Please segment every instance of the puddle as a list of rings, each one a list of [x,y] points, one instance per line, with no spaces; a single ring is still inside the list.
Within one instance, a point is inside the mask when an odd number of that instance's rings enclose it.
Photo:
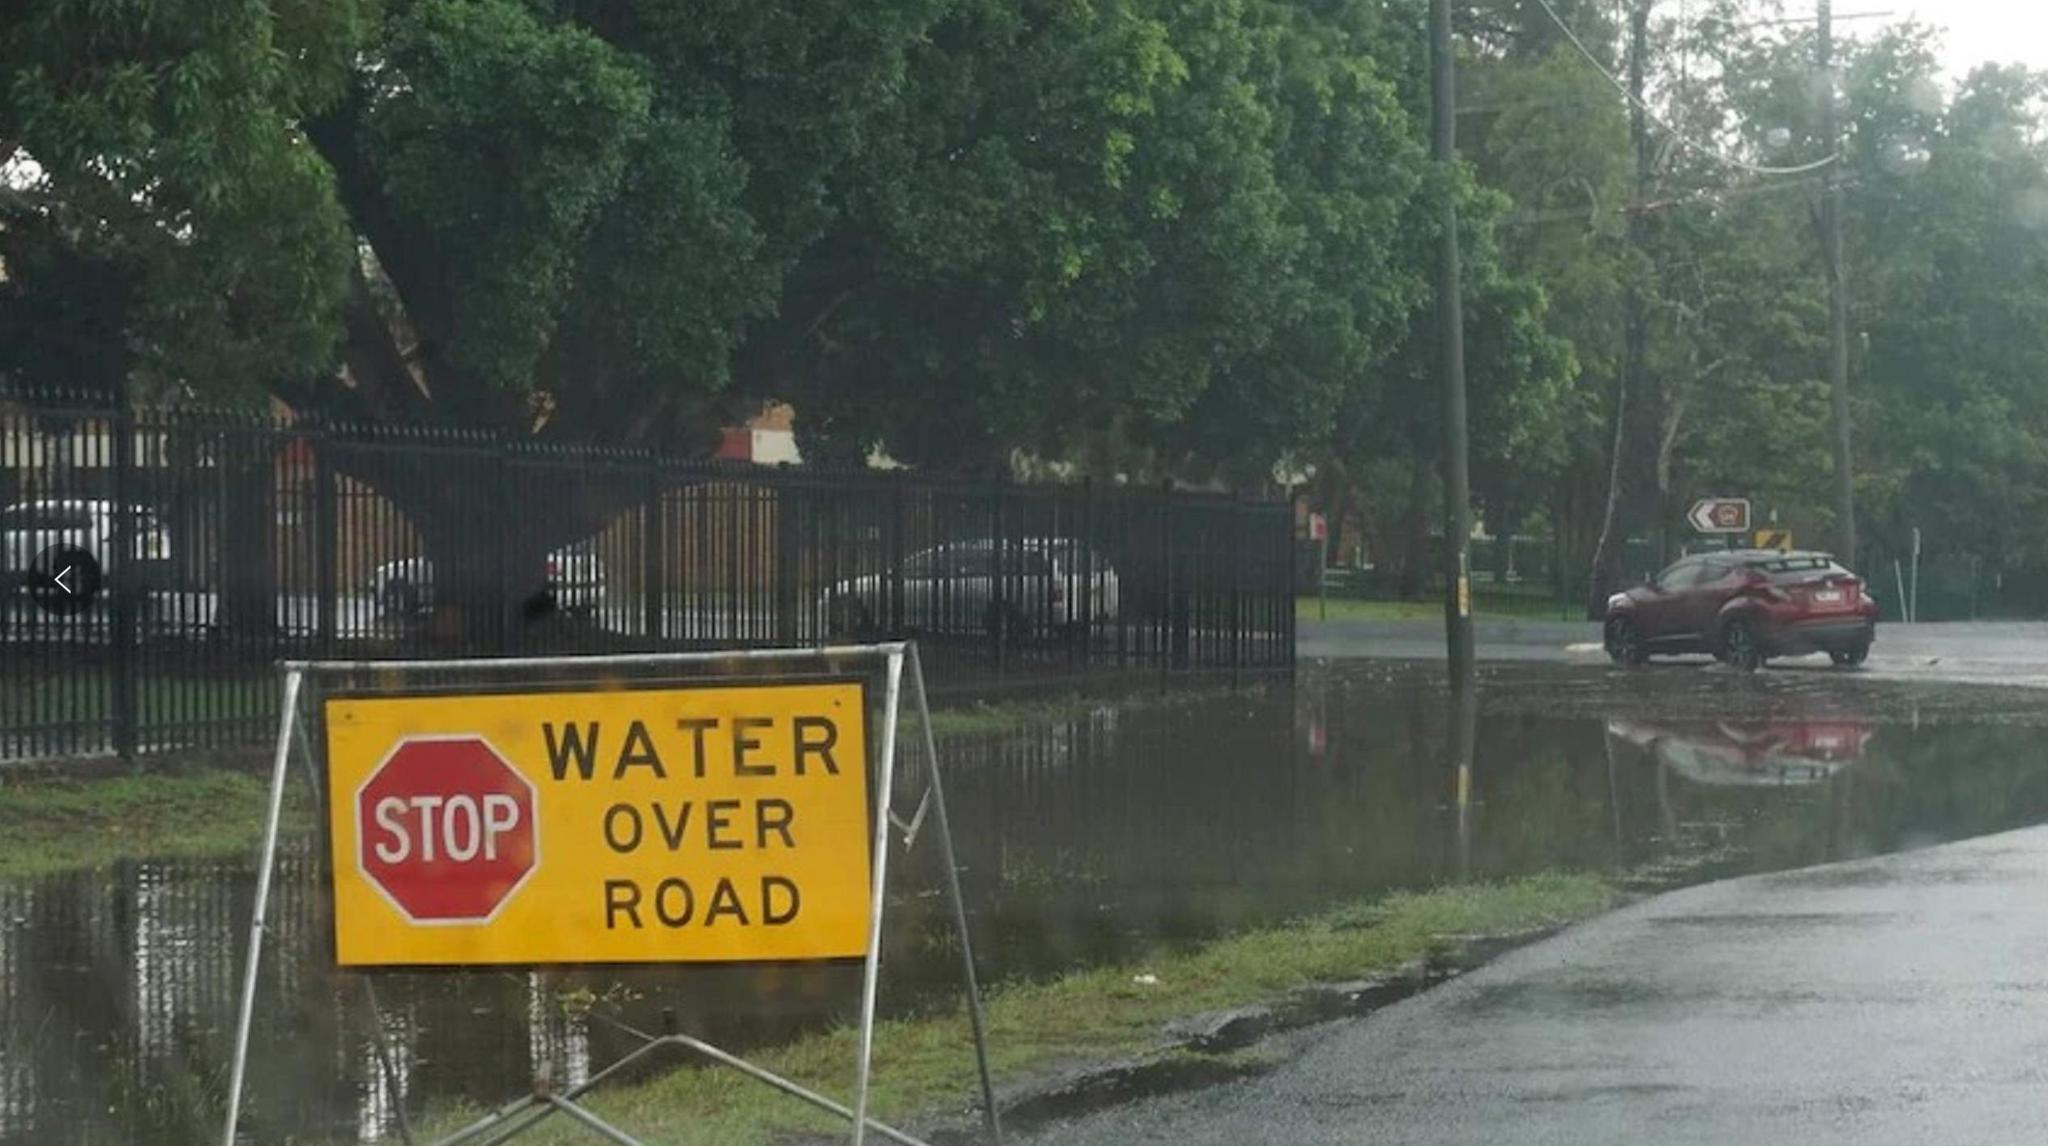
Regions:
[[[1297,688],[1154,709],[1110,710],[1026,732],[964,738],[945,745],[953,821],[986,977],[1013,980],[1124,959],[1389,890],[1559,868],[1609,870],[1655,885],[1854,858],[2048,820],[2048,760],[2037,729],[2003,718],[1931,719],[1877,685],[1712,681],[1689,702],[1645,701],[1680,677],[1550,669],[1490,671],[1470,785],[1462,789],[1445,763],[1449,731],[1443,698],[1430,674],[1366,666],[1305,672]],[[332,973],[315,854],[309,840],[294,846],[281,870],[250,1078],[250,1141],[366,1141],[397,1132],[400,1117],[454,1100],[496,1105],[541,1076],[572,1086],[631,1047],[631,1039],[592,1016],[608,1015],[645,1030],[682,1029],[734,1048],[775,1042],[851,1015],[857,969],[789,967],[539,974],[380,976],[374,1012],[361,982]],[[0,888],[0,1143],[186,1144],[216,1141],[254,875],[247,861],[137,862]],[[924,849],[893,903],[883,996],[898,1013],[950,1000],[957,968]]]

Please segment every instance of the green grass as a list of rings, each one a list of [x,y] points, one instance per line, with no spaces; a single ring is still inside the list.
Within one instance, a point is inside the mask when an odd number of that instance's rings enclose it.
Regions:
[[[1042,724],[1058,723],[1083,717],[1096,709],[1116,702],[1074,694],[1063,694],[1058,696],[996,703],[976,702],[960,706],[935,709],[931,714],[933,734],[939,739],[1016,731]],[[905,735],[916,733],[915,713],[906,713]]]
[[[218,716],[227,718],[257,716],[274,711],[279,695],[279,683],[273,674],[226,678],[150,673],[137,678],[137,701],[143,730],[159,725],[173,726],[194,719]],[[86,669],[34,676],[9,686],[9,707],[39,723],[87,723],[107,719],[111,703],[111,675]]]
[[[1031,699],[1001,702],[978,702],[936,709],[932,713],[932,732],[939,739],[1020,731],[1029,728],[1079,719],[1105,707],[1130,708],[1182,700],[1203,690],[1185,690],[1163,699],[1150,697],[1110,698],[1073,693]],[[904,735],[915,735],[917,728],[916,715],[907,712]]]
[[[0,784],[0,879],[30,878],[65,870],[99,867],[125,857],[217,856],[253,849],[262,831],[267,782],[255,776],[227,771],[202,770],[188,773],[136,775],[84,780],[62,777],[22,776]]]
[[[1370,621],[1442,619],[1443,604],[1433,601],[1366,600],[1350,598],[1330,598],[1327,603],[1327,619],[1331,621]],[[1296,615],[1303,620],[1318,620],[1324,616],[1324,605],[1313,597],[1298,598]]]
[[[261,832],[267,783],[256,775],[210,768],[84,778],[28,771],[0,780],[0,879],[30,878],[69,869],[96,867],[123,858],[187,857],[239,854],[252,849]],[[1179,703],[1202,693],[1190,691],[1166,698],[1113,701],[1072,694],[1040,699],[942,709],[933,713],[934,733],[940,738],[1005,732],[1078,718],[1108,704]],[[289,801],[295,828],[310,826]],[[914,718],[906,722],[905,735],[916,735]]]
[[[1386,600],[1331,597],[1327,604],[1328,620],[1334,621],[1441,620],[1444,612],[1443,602],[1435,598],[1412,600]],[[1475,616],[1484,619],[1515,619],[1548,620],[1574,619],[1574,612],[1553,597],[1531,593],[1477,591],[1474,596],[1473,609]],[[1297,617],[1302,620],[1314,621],[1322,617],[1322,605],[1314,595],[1297,598]]]
[[[1227,938],[1186,954],[1169,954],[1138,964],[1077,972],[1048,982],[1014,985],[994,991],[988,1003],[992,1065],[999,1087],[1072,1065],[1111,1059],[1161,1047],[1163,1026],[1174,1018],[1215,1009],[1274,1001],[1308,983],[1361,977],[1421,958],[1455,935],[1508,932],[1584,918],[1609,908],[1619,897],[1612,885],[1592,875],[1548,874],[1496,884],[1463,885],[1348,906],[1310,919]],[[845,1126],[729,1070],[692,1065],[647,1082],[591,1095],[591,1108],[626,1131],[689,1128],[682,1141],[728,1144],[771,1143],[796,1132],[843,1130]],[[897,1125],[958,1114],[973,1097],[975,1079],[968,1025],[961,1012],[883,1023],[876,1032],[873,1103],[874,1116]],[[848,1094],[855,1050],[855,1032],[841,1028],[752,1056],[761,1065],[829,1095]],[[528,1140],[538,1143],[580,1143],[579,1132],[557,1117]],[[441,1110],[431,1117],[427,1136],[437,1136],[477,1116],[476,1110]]]

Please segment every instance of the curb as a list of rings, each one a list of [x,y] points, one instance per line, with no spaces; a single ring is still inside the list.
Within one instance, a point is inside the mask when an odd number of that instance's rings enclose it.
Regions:
[[[1190,1015],[1168,1023],[1160,1046],[1131,1058],[1072,1067],[1037,1079],[998,1089],[1005,1137],[1144,1098],[1203,1088],[1265,1074],[1307,1049],[1307,1041],[1287,1037],[1328,1022],[1367,1016],[1477,967],[1509,951],[1553,936],[1569,925],[1561,923],[1506,933],[1445,936],[1442,949],[1425,958],[1357,980],[1311,983],[1295,989],[1279,1002]],[[979,1119],[971,1109],[922,1129],[933,1146],[972,1146],[983,1141]],[[838,1141],[806,1137],[792,1142]]]

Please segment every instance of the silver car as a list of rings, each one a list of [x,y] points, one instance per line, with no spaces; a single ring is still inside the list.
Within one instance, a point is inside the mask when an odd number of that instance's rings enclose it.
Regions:
[[[546,589],[553,595],[557,607],[573,614],[588,614],[600,609],[607,596],[607,571],[591,539],[552,550],[546,557]],[[407,617],[429,610],[434,606],[434,571],[431,561],[423,556],[383,563],[373,570],[370,587],[380,611],[388,616]]]
[[[942,545],[912,554],[901,564],[902,627],[906,632],[933,634],[1004,633],[1016,637],[1072,632],[1119,616],[1119,585],[1115,568],[1077,541],[1062,539],[1026,539],[999,547],[992,539],[976,539]],[[829,587],[819,602],[822,624],[832,637],[872,636],[888,613],[889,577],[879,573],[843,580]]]

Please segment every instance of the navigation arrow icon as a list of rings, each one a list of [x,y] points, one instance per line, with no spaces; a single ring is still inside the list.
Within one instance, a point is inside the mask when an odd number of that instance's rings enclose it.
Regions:
[[[66,578],[72,575],[73,567],[68,565],[52,579],[56,585],[68,595],[75,593],[70,585],[66,584]]]

